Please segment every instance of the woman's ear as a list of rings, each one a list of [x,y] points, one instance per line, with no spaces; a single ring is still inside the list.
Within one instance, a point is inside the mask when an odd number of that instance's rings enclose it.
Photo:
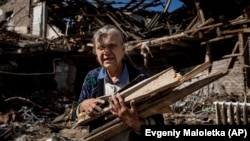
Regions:
[[[126,47],[123,43],[122,47],[123,45],[123,51],[126,52]]]

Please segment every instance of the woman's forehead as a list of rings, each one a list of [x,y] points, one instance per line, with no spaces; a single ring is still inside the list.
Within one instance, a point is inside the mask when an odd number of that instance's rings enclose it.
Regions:
[[[119,36],[116,36],[118,35],[113,33],[111,34],[105,34],[101,36],[100,35],[100,40],[99,40],[101,44],[116,44],[120,42]]]

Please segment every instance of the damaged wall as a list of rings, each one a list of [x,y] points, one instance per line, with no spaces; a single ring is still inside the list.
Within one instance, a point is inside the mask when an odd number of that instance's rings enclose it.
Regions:
[[[46,4],[46,2],[40,2],[36,0],[22,0],[24,1],[16,0],[11,0],[11,1],[0,7],[1,12],[0,13],[0,20],[5,26],[8,30],[18,32],[16,33],[28,34],[32,34],[30,35],[51,39],[57,38],[63,35],[59,29],[53,25],[49,24],[47,24],[48,14],[48,10]]]
[[[11,1],[4,5],[0,7],[1,10],[3,11],[1,15],[0,16],[0,21],[8,21],[8,24],[6,25],[8,30],[13,30],[20,33],[29,33],[31,28],[30,25],[32,21],[32,8],[30,4],[30,0],[21,0],[23,1],[17,0],[11,0]]]

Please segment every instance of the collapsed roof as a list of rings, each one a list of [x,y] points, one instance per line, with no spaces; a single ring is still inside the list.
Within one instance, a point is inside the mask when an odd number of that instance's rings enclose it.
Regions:
[[[28,6],[19,8],[20,2],[16,6],[12,0],[0,9],[5,9],[5,14],[6,19],[2,20],[1,25],[1,32],[0,36],[1,44],[1,54],[15,53],[18,54],[26,54],[40,52],[59,52],[92,53],[92,34],[98,28],[106,24],[114,24],[122,31],[126,39],[128,48],[128,54],[137,56],[141,56],[141,45],[147,41],[151,41],[149,48],[153,55],[158,57],[156,61],[150,60],[159,65],[171,63],[169,65],[177,64],[183,67],[182,65],[193,65],[204,61],[205,57],[206,47],[208,44],[214,46],[221,46],[214,48],[215,54],[212,54],[212,59],[216,59],[220,58],[224,55],[231,53],[233,46],[227,47],[224,45],[233,44],[238,38],[235,33],[239,30],[248,31],[249,5],[249,0],[222,0],[218,1],[214,0],[206,1],[200,0],[181,0],[183,6],[171,12],[167,12],[172,1],[150,0],[131,0],[126,2],[122,1],[106,1],[96,0],[92,1],[82,0],[41,0],[36,2],[28,1]],[[41,28],[53,30],[56,36],[52,38],[48,38],[48,31],[38,36],[32,35],[32,31],[35,28],[32,23],[36,17],[33,10],[42,2],[45,6],[46,12],[43,14],[48,16],[45,18],[46,26]],[[29,25],[26,25],[26,34],[19,33],[8,30],[9,22],[16,17],[20,19],[13,22],[17,27],[21,20],[21,18],[26,16],[30,17]],[[158,6],[162,7],[163,11],[155,11],[147,9]],[[18,16],[22,11],[26,11],[26,15]],[[185,59],[178,61],[180,57]],[[138,62],[135,56],[135,62]],[[143,63],[139,60],[139,64]]]

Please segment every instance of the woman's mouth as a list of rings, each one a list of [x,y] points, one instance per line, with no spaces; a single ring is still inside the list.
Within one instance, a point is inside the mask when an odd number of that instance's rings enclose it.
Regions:
[[[106,62],[106,61],[109,62],[113,60],[113,58],[106,58],[102,59]]]

